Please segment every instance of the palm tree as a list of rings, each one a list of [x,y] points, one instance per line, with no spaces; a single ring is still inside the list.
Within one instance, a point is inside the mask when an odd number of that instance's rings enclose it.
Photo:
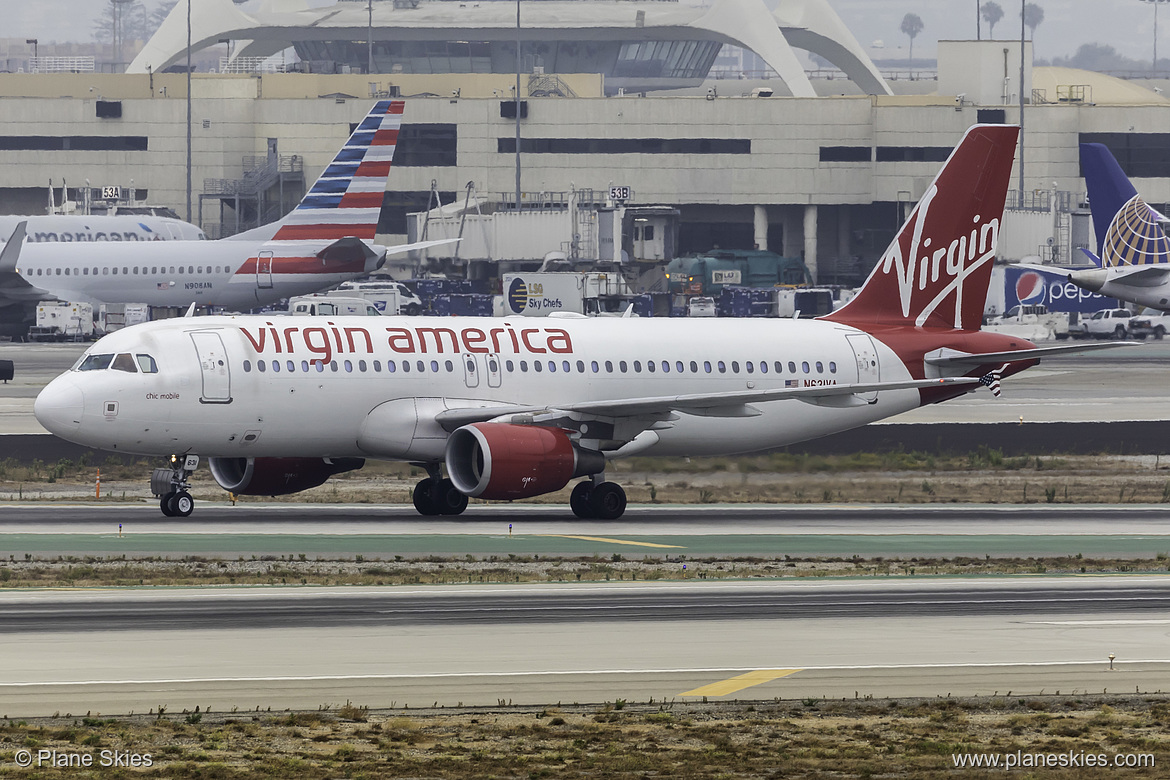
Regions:
[[[988,36],[994,40],[994,25],[1003,18],[1004,14],[1003,10],[999,4],[993,1],[990,1],[983,4],[981,12],[982,19],[988,23],[990,31]]]
[[[1024,24],[1031,30],[1031,37],[1034,41],[1034,34],[1035,28],[1044,20],[1044,11],[1037,3],[1026,3],[1023,9],[1023,18]]]
[[[910,38],[910,65],[911,71],[913,66],[913,39],[923,30],[924,25],[921,19],[917,14],[909,13],[904,16],[900,30]]]

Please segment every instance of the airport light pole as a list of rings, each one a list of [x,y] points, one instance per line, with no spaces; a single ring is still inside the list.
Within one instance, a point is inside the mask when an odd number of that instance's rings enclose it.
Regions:
[[[372,4],[373,0],[367,0],[368,8],[368,23],[367,38],[368,50],[367,73],[371,75],[374,71],[373,62],[372,22]]]
[[[1019,143],[1020,149],[1020,200],[1016,208],[1024,208],[1024,5],[1026,0],[1020,0],[1020,139]]]
[[[521,142],[520,119],[520,87],[522,62],[521,57],[521,0],[516,0],[516,40],[517,44],[516,67],[516,80],[514,100],[515,118],[515,187],[516,209],[518,214],[521,207],[521,159],[520,146]]]
[[[192,0],[187,0],[187,15],[186,84],[187,88],[186,105],[186,220],[189,224],[192,219],[192,96],[191,92],[192,82],[191,70],[192,66],[192,36],[191,13]]]
[[[1143,2],[1147,2],[1153,5],[1154,10],[1153,29],[1153,49],[1152,72],[1157,72],[1157,39],[1158,21],[1157,10],[1160,3],[1170,2],[1170,0],[1140,0]]]

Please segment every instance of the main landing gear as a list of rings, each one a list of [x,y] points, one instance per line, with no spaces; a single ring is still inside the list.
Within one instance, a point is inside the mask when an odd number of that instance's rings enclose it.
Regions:
[[[170,468],[158,468],[153,471],[151,479],[151,489],[153,494],[159,497],[161,512],[168,517],[188,517],[194,509],[194,500],[190,493],[189,476],[199,465],[199,457],[195,455],[178,456],[172,455]]]
[[[424,464],[430,476],[418,482],[413,491],[413,502],[417,511],[423,516],[459,515],[467,508],[468,497],[456,489],[450,479],[441,477],[441,473],[437,464]]]
[[[575,515],[581,519],[615,520],[621,517],[626,508],[627,501],[624,489],[616,483],[604,481],[604,475],[595,475],[593,479],[579,483],[573,488],[570,498],[570,505]]]

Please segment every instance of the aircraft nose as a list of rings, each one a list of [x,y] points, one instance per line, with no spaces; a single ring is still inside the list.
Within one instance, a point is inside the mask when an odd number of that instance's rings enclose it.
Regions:
[[[70,434],[77,431],[81,423],[84,406],[84,394],[72,377],[62,376],[51,381],[38,395],[34,403],[34,414],[38,421],[50,432],[67,439]]]
[[[1091,269],[1087,270],[1071,272],[1067,278],[1076,285],[1092,292],[1098,292],[1103,286],[1107,280],[1107,272],[1103,269]]]

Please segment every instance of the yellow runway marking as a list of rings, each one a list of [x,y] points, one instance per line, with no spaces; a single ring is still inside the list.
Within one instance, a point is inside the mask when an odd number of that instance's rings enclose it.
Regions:
[[[601,537],[570,535],[544,534],[538,536],[583,540],[636,546],[640,546],[658,548],[667,548],[686,549],[685,546],[643,542]]]
[[[791,675],[802,670],[800,669],[772,669],[754,671],[678,694],[680,696],[725,696],[753,686]]]

